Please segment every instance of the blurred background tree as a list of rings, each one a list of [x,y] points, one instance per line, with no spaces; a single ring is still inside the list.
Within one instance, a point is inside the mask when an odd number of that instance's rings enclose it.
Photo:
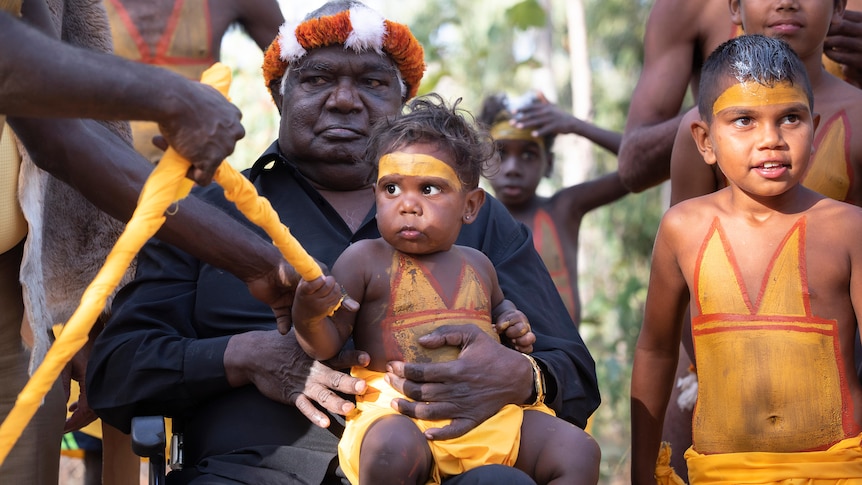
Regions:
[[[498,91],[517,96],[529,90],[540,90],[551,100],[579,117],[616,131],[623,131],[630,96],[641,69],[643,30],[653,0],[428,0],[421,2],[397,0],[368,0],[364,3],[409,26],[426,48],[427,71],[420,92],[436,91],[451,100],[463,98],[461,106],[476,113],[484,96]],[[653,240],[661,214],[667,205],[664,187],[658,187],[595,210],[586,216],[581,231],[579,273],[584,315],[580,330],[596,361],[603,402],[594,416],[592,432],[603,450],[602,484],[629,484],[629,390],[632,352],[641,322]],[[277,136],[277,113],[259,75],[262,56],[256,46],[238,31],[228,34],[223,45],[223,60],[235,70],[231,96],[244,112],[243,122],[248,134],[229,161],[240,169],[248,166]],[[556,173],[539,188],[544,194],[616,169],[616,157],[573,135],[561,135],[555,144]],[[302,15],[323,1],[311,0],[300,4],[283,1],[282,8],[288,20]]]

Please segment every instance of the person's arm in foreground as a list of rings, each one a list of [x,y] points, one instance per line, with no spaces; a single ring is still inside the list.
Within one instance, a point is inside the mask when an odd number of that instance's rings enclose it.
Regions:
[[[228,329],[213,333],[211,326],[204,331],[195,322],[206,309],[197,308],[199,276],[202,266],[200,262],[171,245],[152,239],[139,254],[136,278],[122,289],[115,298],[112,317],[95,343],[87,371],[87,381],[90,404],[103,420],[128,433],[132,417],[139,415],[181,416],[207,401],[233,389],[252,384],[271,400],[295,406],[317,425],[328,426],[330,418],[313,404],[313,399],[329,412],[344,414],[353,409],[353,404],[331,391],[355,394],[364,390],[364,383],[311,359],[299,346],[293,332],[283,335],[273,328],[272,315],[249,306],[257,303],[241,296],[241,283],[227,277],[222,284],[236,285],[237,298],[232,319],[241,321],[242,333],[234,334]],[[368,354],[345,351],[333,368],[344,368],[353,365],[368,365]],[[237,328],[236,322],[221,320],[221,324]]]
[[[637,84],[632,94],[618,158],[620,176],[624,184],[633,192],[641,192],[668,179],[672,145],[679,122],[679,113],[692,73],[692,61],[696,43],[696,27],[701,8],[699,3],[686,0],[656,0],[648,17],[644,42],[644,65]]]
[[[534,128],[533,136],[540,137],[557,134],[573,134],[584,137],[614,154],[618,153],[622,136],[620,133],[605,129],[587,121],[578,118],[547,101],[543,95],[539,93],[538,100],[521,108],[513,114],[515,125],[519,128]]]
[[[671,197],[670,204],[674,205],[682,201],[714,192],[718,189],[714,168],[705,162],[696,145],[692,135],[691,126],[694,121],[700,120],[700,115],[695,107],[685,114],[678,130],[673,147],[671,159]]]
[[[194,164],[189,176],[202,185],[208,184],[219,163],[232,153],[236,142],[244,136],[240,111],[213,88],[184,78],[165,69],[123,59],[112,55],[72,46],[45,34],[0,10],[0,113],[10,116],[37,117],[89,118],[107,120],[150,120],[158,123],[163,135],[171,146]],[[25,16],[29,13],[26,9],[42,2],[25,2]]]
[[[545,371],[547,394],[545,402],[562,418],[583,428],[600,401],[593,360],[576,329],[532,243],[531,236],[525,226],[514,221],[499,201],[488,195],[476,222],[464,228],[457,243],[482,250],[495,266],[502,291],[528,318],[536,338],[533,355]],[[447,344],[463,347],[459,359],[447,363],[424,364],[390,363],[389,379],[394,387],[415,401],[397,400],[397,407],[403,414],[424,419],[454,418],[452,424],[439,430],[429,430],[436,440],[462,435],[495,413],[506,404],[524,404],[530,402],[534,382],[530,362],[519,352],[502,347],[475,326],[444,326],[419,340],[422,345],[435,348]]]
[[[128,221],[136,207],[141,188],[154,167],[136,152],[130,145],[99,123],[92,120],[61,119],[10,118],[9,123],[25,146],[36,165],[78,190],[94,205],[119,220]],[[180,201],[178,211],[168,217],[157,235],[162,240],[174,244],[217,267],[227,270],[244,281],[255,297],[271,306],[285,332],[289,327],[290,309],[297,276],[291,266],[284,260],[276,247],[218,209],[192,195]]]
[[[632,448],[632,484],[655,484],[654,472],[662,431],[663,420],[671,392],[678,356],[681,327],[680,322],[689,302],[689,295],[684,278],[677,263],[674,247],[676,239],[685,232],[683,225],[673,219],[676,212],[669,212],[662,221],[658,232],[654,249],[643,325],[635,349],[632,375],[631,394]]]

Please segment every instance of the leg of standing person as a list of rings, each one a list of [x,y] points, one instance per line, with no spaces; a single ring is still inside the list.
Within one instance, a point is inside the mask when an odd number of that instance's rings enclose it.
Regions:
[[[46,396],[44,402],[32,419],[0,468],[0,483],[43,485],[54,485],[58,484],[61,441],[65,416],[63,392],[58,380]],[[18,276],[23,249],[23,241],[14,248],[0,255],[0,306],[3,310],[0,314],[0,419],[4,419],[13,407],[18,394],[28,381],[29,352],[26,348],[21,336],[23,316],[23,305],[21,287],[18,281]]]
[[[692,407],[687,406],[681,407],[678,400],[683,391],[677,384],[681,380],[693,375],[690,369],[691,363],[684,346],[681,344],[679,359],[674,384],[666,411],[662,432],[662,440],[670,443],[672,452],[670,465],[680,477],[687,479],[688,473],[687,465],[683,454],[692,445]]]
[[[114,485],[138,485],[140,480],[141,459],[133,453],[131,446],[131,436],[122,432],[102,421],[103,451],[102,456],[103,464],[102,472],[104,479],[104,483]]]

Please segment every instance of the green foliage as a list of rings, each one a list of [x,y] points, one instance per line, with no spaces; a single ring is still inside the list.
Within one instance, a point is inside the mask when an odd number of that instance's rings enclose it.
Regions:
[[[515,1],[511,0],[477,0],[473,1],[457,0],[427,1],[410,24],[417,39],[425,45],[428,74],[421,85],[421,92],[439,91],[456,92],[458,97],[464,97],[464,107],[472,111],[477,111],[483,97],[488,93],[504,90],[523,91],[529,88],[529,75],[539,64],[531,56],[516,58],[514,46],[518,43],[518,37],[528,31],[545,25],[547,16],[545,12],[536,0]]]
[[[508,24],[516,28],[524,30],[531,27],[543,27],[546,23],[546,13],[536,0],[525,0],[511,7],[505,11],[505,18]]]

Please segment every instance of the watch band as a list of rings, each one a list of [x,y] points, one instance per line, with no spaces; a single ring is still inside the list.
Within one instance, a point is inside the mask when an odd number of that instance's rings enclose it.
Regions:
[[[530,405],[534,406],[544,404],[545,397],[546,393],[545,388],[545,382],[543,373],[537,361],[531,356],[527,354],[521,354],[530,362],[533,372],[534,383],[533,388],[533,392],[530,398],[534,400]]]

